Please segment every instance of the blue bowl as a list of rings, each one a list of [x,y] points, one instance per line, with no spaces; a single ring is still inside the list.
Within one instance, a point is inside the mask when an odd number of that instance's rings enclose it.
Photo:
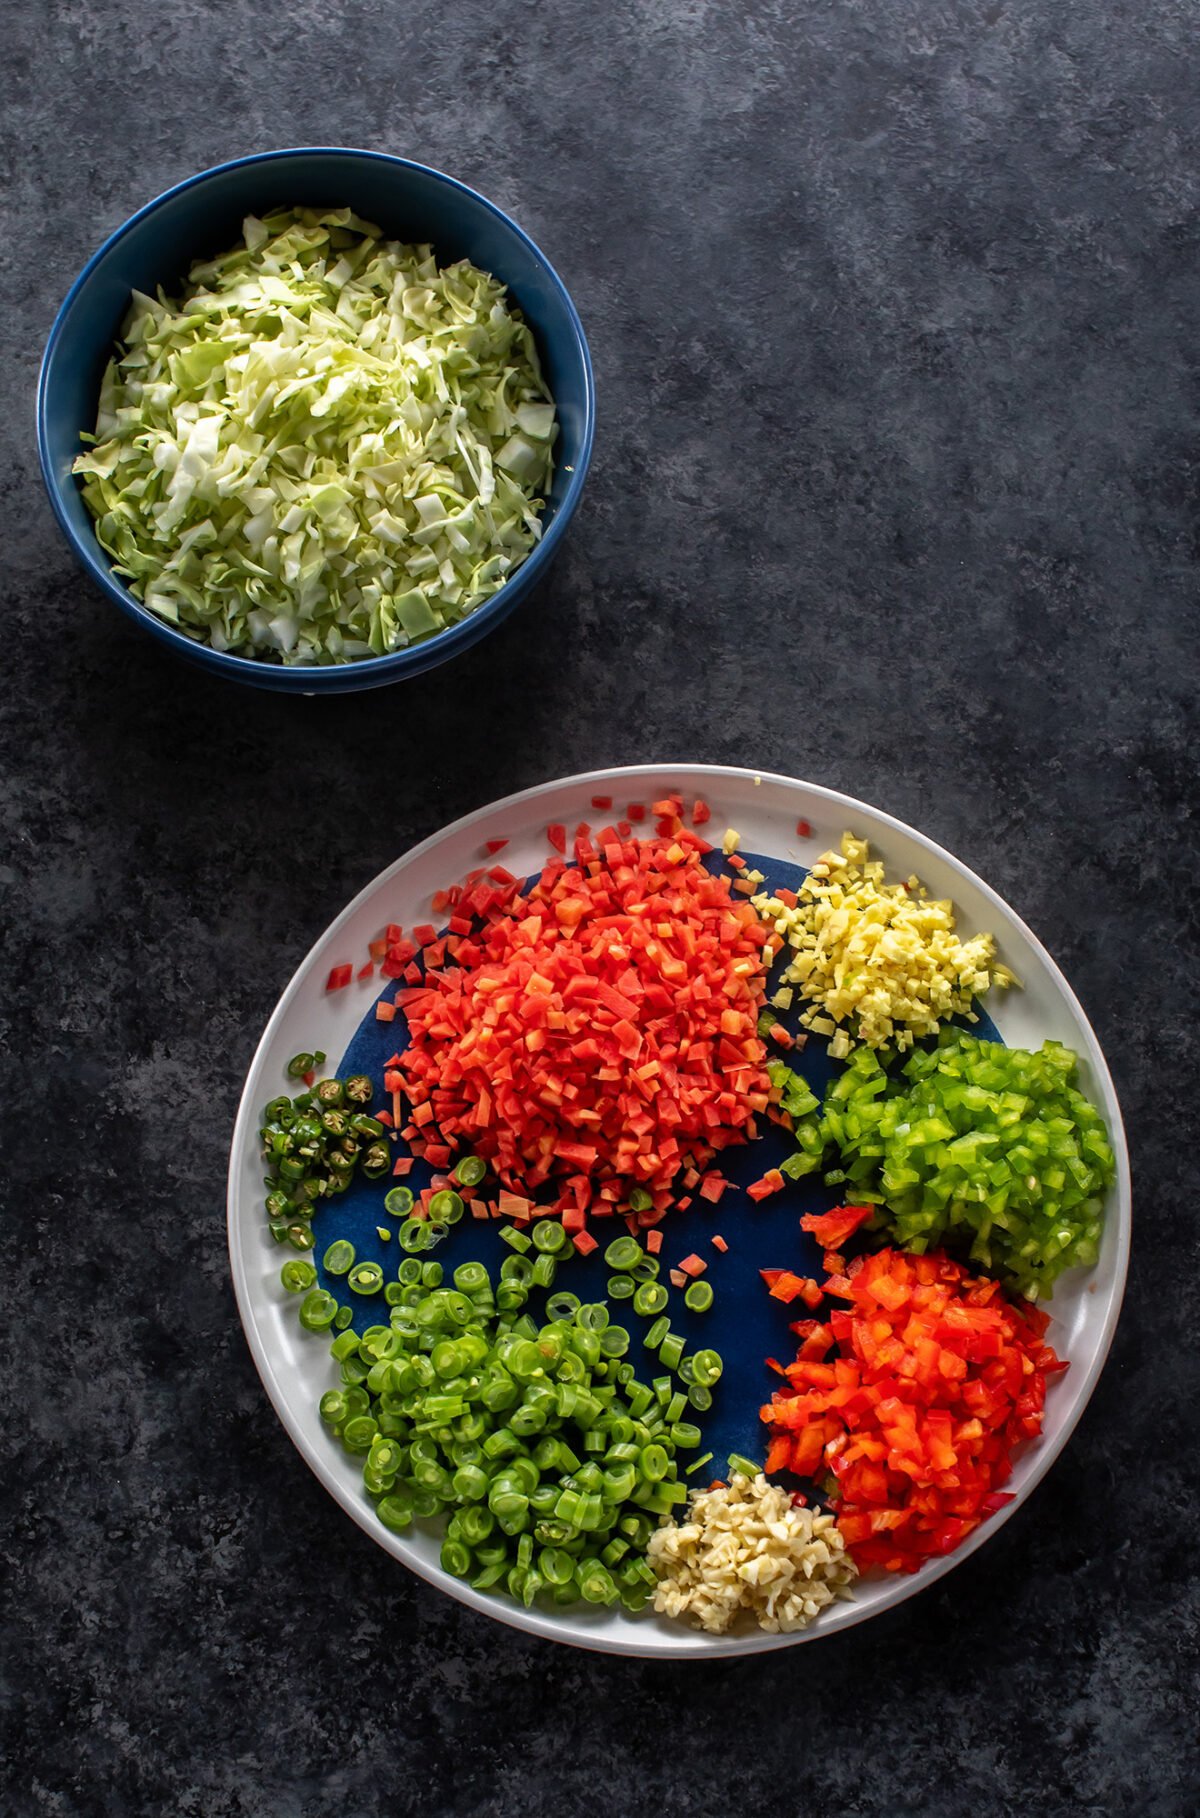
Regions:
[[[93,255],[68,293],[53,326],[42,363],[37,400],[38,445],[42,471],[55,514],[81,565],[120,609],[170,649],[209,670],[255,686],[306,695],[364,690],[430,669],[477,642],[507,616],[544,573],[579,502],[590,459],[594,429],[594,381],[586,338],[569,294],[538,246],[494,204],[449,176],[401,158],[351,148],[298,148],[250,156],[210,169],[169,190],[135,214]],[[534,333],[560,422],[553,483],[545,507],[541,542],[498,592],[463,620],[418,645],[386,656],[322,668],[292,668],[215,651],[167,625],[143,607],[113,571],[71,470],[81,431],[94,428],[101,379],[134,290],[178,292],[193,261],[237,243],[245,216],[282,206],[347,206],[403,241],[430,242],[442,264],[466,257],[507,285]]]

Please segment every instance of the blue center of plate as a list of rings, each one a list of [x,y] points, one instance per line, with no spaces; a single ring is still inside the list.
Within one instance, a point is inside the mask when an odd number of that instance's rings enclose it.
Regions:
[[[686,1414],[702,1428],[703,1441],[693,1457],[713,1452],[712,1466],[697,1471],[695,1481],[705,1484],[722,1471],[731,1450],[761,1460],[765,1446],[758,1411],[780,1380],[766,1365],[768,1355],[788,1362],[798,1342],[788,1328],[807,1311],[769,1298],[759,1270],[772,1267],[821,1278],[821,1246],[799,1227],[800,1217],[841,1204],[841,1194],[812,1174],[758,1203],[730,1188],[716,1207],[695,1196],[687,1211],[671,1211],[662,1224],[661,1279],[668,1284],[668,1270],[693,1251],[706,1259],[715,1302],[705,1314],[686,1310],[682,1290],[671,1288],[667,1315],[690,1352],[705,1346],[719,1351],[725,1363],[710,1411]],[[385,1214],[383,1201],[393,1179],[369,1182],[356,1175],[353,1185],[314,1218],[314,1260],[322,1286],[353,1307],[355,1330],[387,1322],[390,1311],[381,1294],[361,1298],[347,1289],[344,1278],[327,1276],[321,1258],[335,1237],[351,1241],[358,1261],[377,1261],[390,1281],[404,1255],[395,1237],[401,1221]],[[337,1067],[337,1075],[368,1074],[377,1087],[374,1109],[384,1102],[382,1078],[387,1058],[406,1047],[409,1032],[401,1014],[391,1024],[376,1019],[373,1002]],[[502,1220],[474,1220],[468,1214],[424,1260],[439,1260],[448,1283],[455,1267],[469,1259],[484,1262],[495,1283],[509,1247],[499,1236]],[[796,1147],[786,1131],[760,1118],[761,1137],[752,1144],[723,1150],[712,1165],[741,1190],[783,1161]],[[627,1232],[623,1218],[592,1219],[599,1250],[561,1265],[554,1285],[587,1300],[604,1300],[611,1273],[602,1255],[610,1240]],[[838,1064],[829,1059],[827,1039],[809,1034],[804,1050],[770,1050],[803,1077],[820,1100]],[[633,1314],[629,1302],[611,1301],[609,1317],[632,1335],[628,1357],[642,1381],[662,1373],[657,1358],[640,1342],[654,1321]],[[764,873],[768,889],[799,889],[807,870],[784,861],[746,853],[747,865]],[[418,1159],[404,1182],[418,1195],[435,1171]],[[988,1041],[1002,1038],[981,1008],[970,1032]],[[768,995],[776,988],[791,953],[785,948],[774,969]],[[534,1289],[526,1310],[541,1319],[545,1295]],[[718,849],[704,860],[710,872],[721,874],[724,858]],[[730,1246],[724,1255],[710,1243],[716,1233]],[[379,1226],[392,1229],[390,1242],[378,1237]],[[781,1019],[795,1032],[795,1011]],[[380,997],[395,994],[390,980]]]

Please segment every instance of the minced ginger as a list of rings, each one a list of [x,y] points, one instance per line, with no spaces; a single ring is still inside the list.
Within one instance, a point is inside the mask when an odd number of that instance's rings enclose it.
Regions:
[[[753,897],[754,905],[794,950],[783,983],[796,984],[811,1006],[799,1020],[814,1033],[831,1037],[830,1054],[843,1059],[858,1040],[873,1048],[890,1042],[903,1051],[957,1013],[977,1021],[970,1004],[990,988],[1016,982],[1010,970],[994,962],[995,940],[986,931],[962,942],[957,936],[952,902],[930,899],[914,875],[901,884],[885,884],[883,863],[870,860],[868,842],[844,833],[840,853],[826,852],[811,868],[792,907],[766,892]]]

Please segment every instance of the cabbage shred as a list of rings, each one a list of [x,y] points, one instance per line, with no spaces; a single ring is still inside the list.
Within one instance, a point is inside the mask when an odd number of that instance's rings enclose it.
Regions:
[[[216,259],[195,264],[180,303],[136,293],[102,384],[96,432],[74,464],[101,543],[142,603],[164,621],[218,650],[290,665],[326,665],[386,654],[435,635],[492,596],[536,546],[552,470],[556,419],[531,332],[497,280],[464,260],[439,270],[430,247],[385,241],[378,228],[343,211],[288,210],[245,220],[243,243]]]

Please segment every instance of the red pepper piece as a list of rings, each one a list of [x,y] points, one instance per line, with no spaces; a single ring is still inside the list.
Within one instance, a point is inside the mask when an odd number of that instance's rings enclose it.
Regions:
[[[823,1248],[840,1249],[847,1239],[874,1215],[874,1206],[859,1207],[841,1207],[821,1215],[806,1215],[801,1218],[801,1228],[814,1236]]]

